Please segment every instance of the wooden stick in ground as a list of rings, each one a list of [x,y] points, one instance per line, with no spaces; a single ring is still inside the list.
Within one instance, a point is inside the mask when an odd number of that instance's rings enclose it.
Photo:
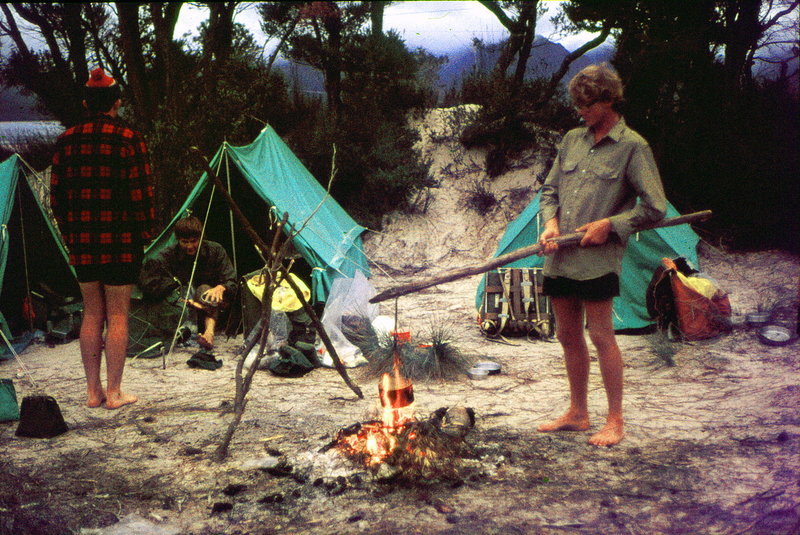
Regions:
[[[235,432],[242,418],[248,402],[247,396],[253,376],[258,368],[266,346],[270,317],[269,310],[274,288],[272,281],[266,281],[264,287],[261,321],[261,332],[257,341],[261,344],[257,357],[248,370],[243,379],[242,372],[249,350],[243,353],[242,358],[238,361],[235,374],[236,389],[234,405],[233,417],[213,455],[213,459],[218,462],[222,462],[227,456],[229,447]],[[265,276],[271,277],[272,273],[266,270]]]
[[[320,320],[313,309],[304,298],[301,292],[292,279],[284,274],[287,282],[297,296],[315,327],[322,341],[330,355],[336,369],[346,383],[360,399],[364,398],[362,391],[350,379]],[[249,222],[214,171],[213,171],[205,158],[195,146],[191,149],[198,153],[204,165],[205,171],[225,199],[234,215],[253,242],[267,259],[269,259],[270,250]]]
[[[537,254],[542,250],[542,246],[537,243],[486,261],[480,264],[449,270],[425,280],[396,286],[379,293],[370,299],[370,303],[377,303],[411,293],[417,292],[430,287],[478,274],[484,273],[526,257]],[[713,213],[709,210],[684,215],[665,219],[641,229],[646,230],[708,220]],[[578,245],[585,233],[577,232],[560,236],[551,240],[558,243],[559,247],[569,247]]]

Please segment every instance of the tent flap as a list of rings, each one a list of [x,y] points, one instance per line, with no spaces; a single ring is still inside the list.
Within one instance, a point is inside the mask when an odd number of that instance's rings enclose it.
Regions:
[[[68,255],[59,233],[39,196],[32,186],[24,163],[18,155],[14,154],[0,164],[0,326],[7,337],[18,336],[44,326],[47,313],[38,303],[54,306],[55,300],[78,299],[80,292],[74,269],[68,262]]]

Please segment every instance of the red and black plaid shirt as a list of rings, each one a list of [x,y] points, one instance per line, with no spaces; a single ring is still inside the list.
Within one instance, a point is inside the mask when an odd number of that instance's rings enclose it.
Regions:
[[[142,256],[143,248],[150,240],[154,220],[153,191],[150,181],[151,171],[147,148],[141,135],[127,126],[121,119],[100,113],[88,122],[68,129],[59,137],[51,171],[51,206],[67,246],[71,265],[84,265],[133,262]]]

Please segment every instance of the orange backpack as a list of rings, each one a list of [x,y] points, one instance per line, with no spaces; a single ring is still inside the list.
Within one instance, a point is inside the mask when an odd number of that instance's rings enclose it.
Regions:
[[[674,261],[668,258],[662,258],[663,269],[659,268],[650,287],[653,293],[658,288],[661,293],[658,299],[648,299],[649,303],[656,302],[652,314],[659,319],[659,326],[663,328],[677,328],[681,338],[690,341],[712,338],[730,330],[731,307],[727,294],[716,287],[712,293],[700,291],[692,284],[701,277],[684,277],[679,271]],[[664,291],[671,294],[671,299],[664,299]]]

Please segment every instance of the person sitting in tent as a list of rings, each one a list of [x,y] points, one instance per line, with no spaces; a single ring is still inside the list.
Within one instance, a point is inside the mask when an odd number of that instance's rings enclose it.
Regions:
[[[562,417],[537,427],[542,432],[563,430],[578,431],[590,428],[587,402],[590,356],[584,336],[584,326],[587,322],[590,338],[595,347],[608,400],[608,413],[605,426],[588,440],[592,445],[611,446],[622,440],[624,423],[622,414],[623,362],[615,337],[612,318],[612,301],[619,293],[619,277],[628,236],[647,224],[662,219],[666,211],[666,200],[658,171],[650,147],[642,137],[626,125],[617,108],[623,97],[623,86],[618,74],[605,64],[589,66],[578,73],[569,83],[568,91],[585,126],[571,130],[564,136],[557,156],[541,190],[541,210],[545,228],[539,238],[545,253],[543,292],[550,297],[555,314],[557,337],[563,348],[570,391],[570,407]],[[562,248],[547,239],[559,236],[563,228],[568,232],[585,232],[579,247]]]
[[[174,227],[174,233],[177,243],[167,247],[151,259],[146,260],[142,269],[139,285],[145,297],[152,300],[162,299],[170,292],[179,287],[192,287],[196,288],[192,299],[188,299],[188,304],[197,310],[198,342],[204,349],[213,349],[214,335],[219,314],[228,304],[236,289],[236,274],[229,257],[223,246],[216,242],[204,240],[201,244],[202,224],[194,215],[178,220]]]
[[[93,69],[86,84],[84,106],[91,116],[86,122],[68,129],[59,137],[52,162],[50,198],[53,211],[69,252],[69,263],[74,266],[83,300],[84,310],[80,332],[80,347],[87,383],[87,406],[114,409],[136,402],[138,398],[121,390],[128,338],[128,319],[131,293],[141,265],[144,247],[150,240],[154,220],[153,189],[150,183],[151,171],[147,147],[140,133],[130,128],[117,114],[121,106],[120,85],[100,68]],[[103,349],[106,357],[107,386],[103,391],[100,374]]]

